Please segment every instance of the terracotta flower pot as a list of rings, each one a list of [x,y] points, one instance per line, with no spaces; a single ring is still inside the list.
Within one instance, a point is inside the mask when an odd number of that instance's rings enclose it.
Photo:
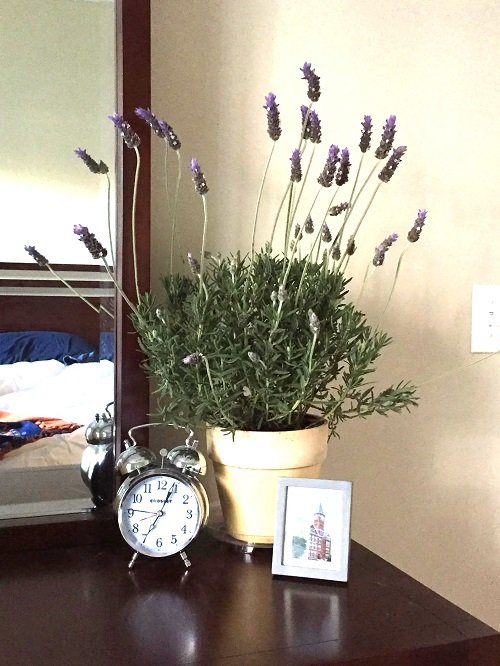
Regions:
[[[328,428],[326,423],[318,421],[317,425],[303,430],[271,432],[251,431],[236,431],[234,436],[217,428],[207,428],[208,454],[213,463],[218,492],[225,523],[225,530],[236,539],[251,543],[272,544],[274,539],[278,482],[279,477],[319,478],[321,465],[327,456]]]

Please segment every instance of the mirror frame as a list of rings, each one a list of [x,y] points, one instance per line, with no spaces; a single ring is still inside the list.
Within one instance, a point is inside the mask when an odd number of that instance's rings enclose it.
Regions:
[[[151,107],[151,19],[150,0],[115,0],[116,16],[116,71],[117,111],[128,119],[133,119],[136,106]],[[113,542],[120,537],[112,507],[103,507],[90,512],[0,520],[0,552],[95,543]],[[116,451],[120,451],[123,438],[130,427],[146,421],[149,410],[149,393],[147,376],[141,366],[142,358],[138,349],[137,338],[130,320],[128,308],[121,298],[117,297],[115,324],[115,387]],[[122,140],[118,138],[116,156],[117,223],[117,277],[126,293],[135,294],[132,254],[132,236],[130,224],[135,173],[135,151],[124,148]],[[140,290],[150,289],[150,163],[151,133],[145,122],[133,127],[141,137],[140,153],[141,163],[136,208],[136,243]]]

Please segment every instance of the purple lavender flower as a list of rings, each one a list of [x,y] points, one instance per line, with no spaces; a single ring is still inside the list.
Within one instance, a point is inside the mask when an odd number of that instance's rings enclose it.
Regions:
[[[320,94],[320,78],[311,67],[311,63],[305,62],[301,70],[304,75],[302,78],[308,81],[308,88],[307,95],[311,101],[315,102],[319,100]]]
[[[185,365],[191,366],[196,365],[201,361],[202,357],[202,356],[199,352],[195,352],[195,353],[190,354],[182,359],[182,363]]]
[[[348,202],[344,202],[342,203],[334,206],[330,208],[329,213],[332,216],[336,216],[340,214],[345,211],[349,207],[349,203]]]
[[[375,157],[379,159],[385,159],[392,147],[394,141],[396,130],[396,115],[390,115],[386,120],[381,138],[380,143],[375,152]]]
[[[310,111],[308,107],[302,104],[300,108],[301,114],[301,135],[302,139],[306,140],[310,138],[311,134]]]
[[[197,159],[193,158],[191,162],[190,168],[192,173],[192,179],[195,186],[196,191],[201,195],[205,195],[209,190],[203,173],[201,170],[199,163]]]
[[[372,262],[374,266],[381,266],[384,261],[386,252],[398,238],[398,234],[394,233],[384,239],[380,245],[375,248],[375,254]]]
[[[300,231],[300,226],[298,223],[295,225],[294,232],[294,238],[298,240],[298,241],[302,240],[303,235],[302,234]]]
[[[335,176],[335,181],[338,186],[340,186],[344,184],[348,181],[349,171],[351,164],[349,160],[349,150],[345,147],[341,152],[340,160],[339,164],[338,169]]]
[[[281,134],[280,120],[278,108],[279,105],[276,102],[276,95],[271,92],[265,97],[266,104],[263,108],[267,111],[268,134],[273,141],[277,141]]]
[[[164,139],[173,150],[179,150],[181,146],[181,142],[171,126],[163,120],[156,117],[150,109],[142,108],[140,107],[135,109],[136,115],[147,123],[158,137]]]
[[[340,259],[341,255],[340,247],[338,243],[334,243],[331,247],[331,250],[330,250],[332,257],[336,262]]]
[[[310,309],[309,309],[308,313],[309,323],[309,327],[313,335],[317,335],[319,333],[320,329],[320,321],[317,315]]]
[[[178,136],[170,125],[165,121],[160,119],[158,122],[159,126],[164,137],[165,137],[170,148],[177,151],[181,148],[181,143]]]
[[[34,246],[29,246],[25,245],[24,248],[27,253],[35,260],[38,265],[43,267],[49,264],[49,261],[42,254],[38,252]]]
[[[74,225],[73,230],[76,235],[79,236],[79,240],[82,241],[89,252],[94,259],[106,258],[107,254],[107,251],[97,239],[93,233],[90,233],[88,228],[79,224],[78,225]]]
[[[157,136],[161,138],[165,138],[165,135],[155,115],[149,108],[139,107],[135,109],[135,114],[150,126]]]
[[[115,112],[108,117],[112,122],[120,133],[125,143],[128,148],[137,148],[140,144],[140,139],[136,132],[132,128],[128,122],[124,120],[122,116]]]
[[[300,182],[302,178],[301,161],[301,155],[299,149],[294,149],[290,158],[291,164],[291,171],[290,180],[293,182]]]
[[[392,154],[387,161],[380,173],[378,177],[383,182],[388,183],[392,177],[403,156],[407,149],[407,146],[401,146],[395,149],[394,149]]]
[[[330,243],[332,240],[332,236],[329,228],[327,224],[323,222],[321,229],[321,237],[322,241],[326,243]]]
[[[79,159],[80,158],[91,172],[97,174],[105,174],[109,172],[109,170],[107,166],[102,160],[98,163],[88,154],[86,150],[81,148],[78,148],[73,151]]]
[[[314,224],[311,215],[308,215],[304,225],[304,231],[308,234],[312,234],[314,231]]]
[[[362,153],[365,153],[369,150],[371,142],[372,126],[372,117],[368,115],[365,115],[362,124],[363,129],[359,144],[359,147]]]
[[[192,273],[196,275],[199,275],[200,271],[200,265],[197,259],[193,256],[191,252],[188,252],[187,255],[188,264]]]
[[[418,213],[413,226],[408,233],[407,238],[410,242],[415,242],[419,240],[422,229],[425,223],[426,218],[428,210],[424,209],[419,209]]]
[[[347,242],[346,250],[346,254],[350,256],[353,255],[356,250],[356,247],[355,243],[354,238],[352,235]]]
[[[318,115],[315,111],[311,110],[309,116],[309,121],[308,119],[310,139],[311,143],[319,144],[321,141],[321,122]]]
[[[329,187],[332,185],[334,178],[337,164],[339,161],[339,148],[335,145],[331,145],[329,149],[328,156],[326,162],[322,172],[318,178],[318,182],[324,187]]]

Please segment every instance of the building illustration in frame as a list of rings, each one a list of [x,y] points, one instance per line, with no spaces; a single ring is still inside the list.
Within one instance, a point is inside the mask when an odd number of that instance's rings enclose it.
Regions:
[[[321,502],[320,502],[317,510],[314,514],[312,523],[309,528],[308,549],[308,560],[314,560],[331,561],[331,539],[329,533],[325,531],[325,514],[323,510]]]

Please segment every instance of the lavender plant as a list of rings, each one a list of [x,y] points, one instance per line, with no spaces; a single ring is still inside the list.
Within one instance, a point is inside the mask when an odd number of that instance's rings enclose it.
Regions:
[[[145,361],[145,370],[156,382],[160,417],[180,427],[204,424],[234,431],[300,429],[309,425],[311,413],[325,419],[334,435],[340,422],[352,418],[403,411],[417,404],[415,385],[402,381],[377,392],[371,376],[382,351],[392,340],[385,332],[368,324],[365,315],[349,300],[347,267],[356,251],[360,229],[378,192],[392,181],[406,151],[406,145],[393,148],[396,132],[396,116],[390,115],[385,122],[371,168],[366,175],[364,163],[371,148],[373,125],[371,116],[364,115],[359,143],[360,155],[351,187],[353,153],[333,143],[328,147],[322,169],[312,178],[314,156],[322,140],[321,121],[314,105],[321,98],[320,79],[309,62],[300,69],[307,84],[308,105],[300,105],[299,143],[291,148],[287,180],[273,220],[266,221],[272,229],[269,240],[258,250],[254,249],[261,204],[276,143],[283,138],[277,99],[272,91],[265,96],[267,132],[272,142],[257,197],[250,251],[225,257],[206,252],[209,185],[198,159],[192,158],[189,166],[195,194],[201,198],[204,224],[198,252],[187,252],[187,273],[175,273],[172,268],[175,243],[177,201],[182,173],[181,142],[171,126],[148,109],[138,108],[136,113],[165,144],[165,165],[171,152],[177,156],[177,179],[172,198],[167,177],[165,181],[168,213],[171,221],[170,272],[162,277],[163,299],[159,303],[151,293],[140,293],[137,283],[133,301],[116,286],[129,305]],[[135,205],[140,164],[139,137],[127,121],[117,114],[109,116],[128,148],[136,151],[136,174],[131,223],[134,237]],[[95,259],[102,261],[113,278],[103,246],[87,228],[77,225],[74,231]],[[399,235],[390,232],[377,247],[364,279],[381,267]],[[390,295],[394,290],[404,254],[420,237],[428,211],[421,208],[407,236],[409,245],[400,255]],[[75,151],[93,173],[108,174],[106,168],[81,149]],[[32,246],[25,248],[40,265],[50,265]],[[359,213],[363,193],[371,186],[372,190]],[[137,276],[136,255],[133,249],[134,270]]]
[[[402,381],[377,392],[370,378],[379,355],[392,340],[385,332],[369,325],[363,313],[349,300],[347,264],[355,252],[359,230],[377,193],[391,181],[406,151],[406,146],[393,147],[396,131],[396,116],[389,116],[384,125],[372,168],[363,181],[363,161],[371,148],[372,118],[364,115],[359,145],[360,157],[353,185],[347,194],[353,159],[349,149],[330,144],[322,170],[316,176],[316,189],[311,175],[314,151],[322,144],[321,120],[313,107],[320,97],[320,80],[309,62],[300,68],[306,81],[309,104],[300,106],[300,142],[291,150],[289,176],[272,225],[270,240],[259,250],[254,249],[261,202],[276,142],[283,139],[276,94],[269,92],[265,97],[267,132],[272,142],[257,198],[250,252],[224,257],[206,252],[209,186],[197,158],[189,163],[195,192],[202,200],[204,224],[199,251],[187,253],[188,274],[170,272],[162,277],[163,302],[158,302],[150,293],[142,294],[132,315],[145,358],[145,369],[157,384],[158,409],[162,418],[179,426],[203,424],[222,427],[230,431],[299,429],[308,425],[310,413],[327,420],[333,435],[341,420],[400,411],[418,404],[413,384]],[[391,232],[375,250],[372,268],[380,267],[398,235]],[[173,146],[155,128],[156,116],[147,108],[135,111],[165,143],[166,157]],[[408,237],[413,242],[419,238],[426,212],[420,211]],[[364,211],[356,211],[362,193],[373,181],[378,176]],[[326,191],[330,197],[325,207],[317,202]],[[171,208],[175,211],[178,187]],[[180,167],[180,148],[175,149]]]

